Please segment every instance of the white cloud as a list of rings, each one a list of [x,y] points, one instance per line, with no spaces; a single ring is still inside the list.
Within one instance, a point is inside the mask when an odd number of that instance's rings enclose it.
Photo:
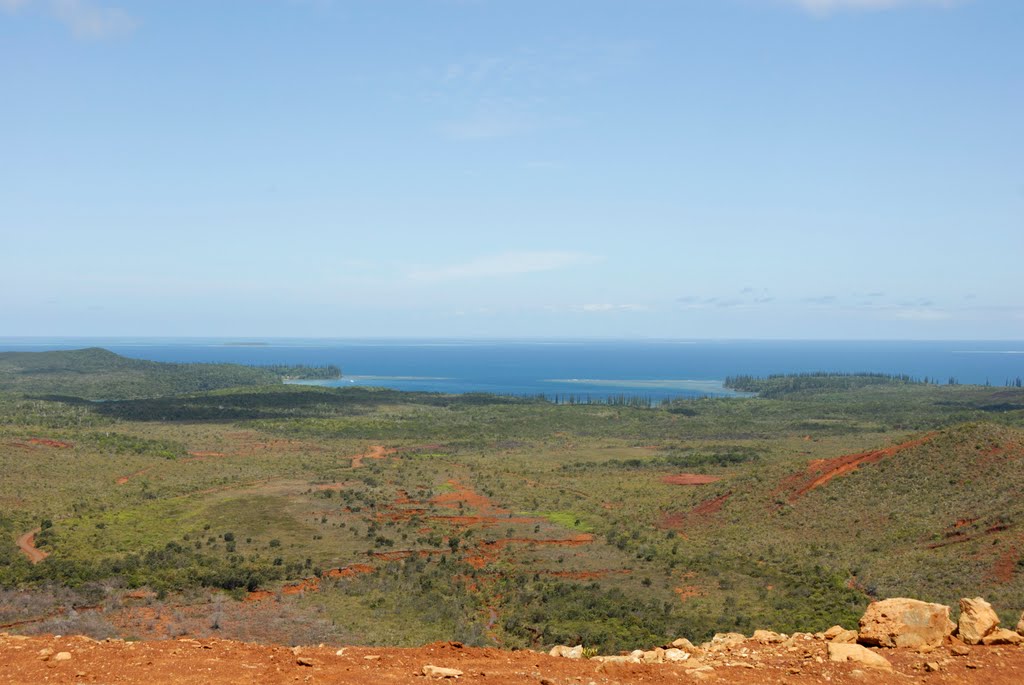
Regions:
[[[68,27],[77,38],[100,39],[132,33],[137,27],[139,22],[120,8],[98,6],[83,0],[53,0],[52,9],[54,16]]]
[[[892,318],[915,321],[937,321],[951,318],[950,314],[943,310],[923,308],[896,308],[891,311]]]
[[[637,304],[614,304],[602,303],[600,304],[585,304],[580,306],[579,310],[584,312],[591,313],[626,312],[648,311],[648,306]]]
[[[434,268],[416,270],[408,274],[409,280],[422,283],[431,283],[505,276],[547,271],[598,261],[598,257],[576,252],[552,251],[518,251],[477,258],[463,263]]]
[[[810,12],[821,14],[839,10],[878,10],[912,6],[927,6],[947,8],[961,3],[966,0],[787,0],[790,4],[794,4]]]
[[[13,13],[30,6],[45,6],[52,17],[69,28],[76,37],[86,39],[103,39],[131,33],[138,27],[139,22],[125,11],[116,7],[101,6],[86,0],[49,0],[45,3],[41,0],[0,0],[0,10]]]

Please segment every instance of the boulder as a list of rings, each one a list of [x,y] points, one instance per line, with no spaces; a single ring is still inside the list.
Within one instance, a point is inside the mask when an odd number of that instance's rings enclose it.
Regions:
[[[961,640],[968,644],[980,644],[983,638],[998,627],[1000,620],[998,616],[987,601],[980,597],[970,599],[966,598],[960,599],[960,606],[961,612],[958,624],[958,634]]]
[[[665,650],[659,647],[652,650],[642,652],[641,659],[642,663],[664,663],[665,659]]]
[[[685,638],[678,638],[671,643],[670,647],[683,650],[689,653],[696,652],[697,648],[692,642]],[[1022,616],[1022,621],[1024,621],[1024,616]]]
[[[670,648],[664,651],[664,660],[667,662],[681,662],[689,659],[690,655],[688,652],[678,648]]]
[[[941,646],[945,638],[950,635],[956,627],[949,619],[949,607],[944,605],[928,603],[917,600],[904,598],[891,598],[871,603],[860,620],[859,642],[863,644],[884,647],[901,647],[916,648]]]
[[[859,636],[856,630],[843,630],[843,631],[834,636],[830,641],[841,644],[850,644],[857,643]]]
[[[843,627],[839,625],[834,625],[828,629],[822,634],[824,639],[831,640],[844,631]]]
[[[983,645],[1015,645],[1024,644],[1024,637],[1016,632],[1002,628],[997,628],[981,639]]]
[[[776,644],[784,642],[787,638],[787,636],[772,631],[764,630],[755,630],[752,636],[752,639],[757,642],[763,644]]]
[[[726,650],[744,643],[747,639],[744,635],[737,633],[719,633],[714,635],[711,641],[703,645],[707,650],[712,652]]]
[[[560,657],[572,659],[580,659],[583,655],[583,645],[578,645],[571,648],[564,645],[556,645],[550,650],[549,655],[555,657]]]
[[[598,656],[592,657],[591,661],[594,661],[600,663],[623,663],[636,664],[641,663],[640,657],[633,654],[628,655],[618,655]]]
[[[829,642],[828,647],[829,660],[833,662],[853,662],[867,667],[886,670],[893,670],[891,663],[880,655],[858,644],[848,644]]]

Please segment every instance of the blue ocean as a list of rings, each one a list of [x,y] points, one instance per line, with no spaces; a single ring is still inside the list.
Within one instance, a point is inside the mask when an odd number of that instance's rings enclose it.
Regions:
[[[266,364],[338,365],[343,370],[344,378],[319,384],[338,386],[379,386],[405,390],[454,393],[481,392],[520,395],[568,396],[599,398],[622,395],[641,395],[655,399],[733,394],[721,384],[727,376],[823,371],[905,374],[946,383],[951,377],[960,383],[1000,386],[1024,376],[1024,342],[986,341],[856,341],[520,340],[384,340],[271,338],[229,340],[204,338],[0,338],[0,351],[35,351],[99,346],[128,357],[167,362],[226,362],[255,365]]]

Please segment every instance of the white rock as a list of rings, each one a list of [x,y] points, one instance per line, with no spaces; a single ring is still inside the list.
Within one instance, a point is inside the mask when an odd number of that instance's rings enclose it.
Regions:
[[[457,669],[443,667],[439,667],[432,665],[424,665],[422,668],[422,674],[428,677],[453,678],[457,678],[462,676],[463,672]]]
[[[664,656],[665,661],[670,662],[681,662],[690,658],[690,654],[682,649],[676,648],[665,649]]]

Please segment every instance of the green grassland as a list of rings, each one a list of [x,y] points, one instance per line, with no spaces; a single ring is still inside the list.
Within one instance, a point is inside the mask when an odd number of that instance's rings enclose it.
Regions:
[[[681,635],[700,640],[717,631],[822,629],[836,622],[851,625],[872,597],[904,595],[954,604],[960,596],[987,595],[1010,621],[1024,606],[1024,392],[1014,389],[910,383],[897,378],[850,382],[805,377],[790,387],[775,380],[769,397],[679,400],[659,406],[555,405],[541,400],[271,384],[135,399],[121,387],[111,401],[87,401],[109,379],[86,382],[81,397],[44,398],[30,382],[0,396],[0,586],[44,594],[53,583],[90,596],[96,586],[145,587],[178,602],[223,591],[240,601],[253,591],[270,591],[270,601],[329,626],[327,638],[373,644],[413,644],[442,639],[516,647],[581,642],[608,650],[645,646]],[[832,459],[914,440],[920,442],[800,492]],[[17,536],[34,528],[47,559],[32,566],[14,545]],[[718,478],[700,485],[676,485],[663,479],[684,473]]]

